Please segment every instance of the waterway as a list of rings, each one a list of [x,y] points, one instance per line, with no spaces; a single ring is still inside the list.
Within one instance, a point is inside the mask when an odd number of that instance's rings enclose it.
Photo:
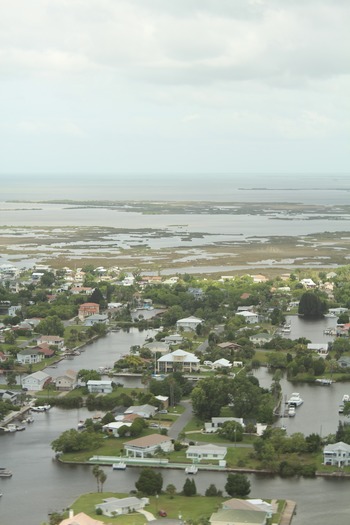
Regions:
[[[79,420],[92,415],[85,409],[67,411],[53,407],[49,412],[35,414],[33,424],[27,426],[26,432],[0,435],[0,465],[12,469],[13,477],[9,479],[0,479],[0,492],[4,493],[0,501],[0,525],[16,524],[39,525],[46,520],[49,512],[62,510],[71,504],[81,493],[96,491],[95,480],[91,472],[91,467],[64,465],[56,461],[50,443],[65,430],[76,427]],[[251,475],[251,497],[294,499],[297,503],[297,514],[293,521],[293,525],[317,524],[328,525],[330,521],[339,525],[348,525],[350,509],[349,491],[350,480],[329,479],[319,478],[315,480],[301,479],[282,480],[278,477]],[[339,417],[337,410],[342,395],[350,392],[350,384],[336,383],[329,387],[289,384],[284,377],[282,381],[283,390],[287,396],[293,391],[299,391],[304,400],[304,404],[297,408],[297,416],[287,420],[287,433],[300,431],[304,433],[321,432],[323,436],[336,431]],[[83,353],[72,361],[61,362],[56,369],[51,369],[55,374],[68,368],[96,368],[100,366],[111,366],[118,357],[128,352],[131,346],[142,343],[149,333],[132,330],[125,332],[112,333],[87,347]],[[139,475],[139,468],[129,468],[124,472],[116,472],[106,467],[107,478],[105,491],[129,491],[135,488],[135,483]],[[203,494],[210,483],[215,483],[219,489],[224,490],[227,473],[198,473],[195,479],[198,492]],[[163,470],[164,486],[173,482],[179,492],[182,488],[185,480],[184,472]],[[271,376],[266,369],[260,369],[257,374],[262,386],[270,386]],[[315,325],[314,342],[319,328]]]

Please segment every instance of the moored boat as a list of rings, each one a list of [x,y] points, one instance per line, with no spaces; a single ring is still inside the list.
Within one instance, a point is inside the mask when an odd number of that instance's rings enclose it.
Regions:
[[[288,416],[290,417],[294,417],[296,414],[296,410],[294,406],[290,406],[288,410]]]
[[[113,463],[112,467],[114,471],[115,470],[126,470],[126,466],[127,466],[125,462],[120,461],[119,463]]]
[[[0,476],[1,478],[10,477],[12,476],[12,472],[8,469],[5,467],[0,467]]]
[[[303,402],[303,400],[298,392],[295,392],[291,394],[291,396],[288,401],[288,406],[292,406],[296,407],[300,406]]]
[[[198,466],[197,468],[195,465],[191,465],[185,468],[185,472],[186,474],[190,474],[194,475],[197,474],[198,470]]]

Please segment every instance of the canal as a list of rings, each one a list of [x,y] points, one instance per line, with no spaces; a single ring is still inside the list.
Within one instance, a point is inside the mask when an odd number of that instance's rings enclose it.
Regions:
[[[96,483],[89,466],[73,465],[63,465],[56,461],[50,443],[65,430],[76,427],[79,420],[92,416],[86,409],[66,411],[55,407],[48,412],[34,414],[35,421],[23,432],[0,435],[0,465],[12,469],[13,477],[8,479],[0,479],[0,492],[4,494],[0,499],[0,525],[16,524],[39,525],[48,519],[48,513],[66,508],[82,493],[95,492]],[[251,483],[251,497],[291,499],[297,501],[297,514],[293,520],[293,525],[315,524],[328,525],[330,521],[339,525],[349,525],[350,503],[349,497],[350,480],[318,478],[314,480],[304,479],[283,479],[271,476],[249,475]],[[343,393],[350,393],[350,387],[346,384],[337,383],[328,387],[292,384],[283,379],[281,383],[283,391],[289,397],[292,391],[299,391],[304,400],[304,404],[297,408],[297,415],[285,421],[288,433],[301,431],[306,434],[317,432],[325,436],[336,431],[339,418],[337,408]],[[67,369],[96,368],[100,366],[111,366],[119,356],[128,353],[131,346],[143,343],[153,333],[132,331],[112,333],[88,346],[82,354],[71,361],[62,361],[57,368],[47,370],[55,376],[60,374]],[[125,472],[113,471],[106,467],[107,479],[104,487],[106,491],[128,492],[134,488],[139,475],[139,468],[128,468]],[[198,492],[203,494],[210,483],[215,483],[218,489],[224,490],[227,474],[198,472],[195,479]],[[164,486],[172,482],[180,492],[185,481],[185,474],[181,471],[163,470]],[[269,387],[272,377],[266,369],[259,369],[257,374],[262,386]]]

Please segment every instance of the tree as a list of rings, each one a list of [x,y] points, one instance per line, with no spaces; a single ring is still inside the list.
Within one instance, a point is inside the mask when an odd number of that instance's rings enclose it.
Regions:
[[[136,489],[142,493],[146,495],[155,495],[160,494],[162,489],[163,483],[163,479],[162,474],[148,467],[142,469],[138,480],[135,484]]]
[[[225,489],[228,494],[232,497],[244,497],[250,494],[250,482],[245,474],[228,474],[227,481],[225,485]]]
[[[103,473],[103,470],[98,466],[100,465],[94,465],[93,470],[92,468],[92,473],[96,480],[97,486],[97,492],[100,492],[100,481],[101,473]]]
[[[218,432],[219,434],[220,435],[232,442],[242,441],[243,437],[243,429],[242,425],[235,421],[226,421],[220,428]]]
[[[214,484],[210,484],[210,486],[206,489],[205,494],[206,497],[217,497],[217,496],[221,497],[222,495],[222,491],[218,490]]]
[[[191,396],[194,413],[201,419],[208,420],[212,417],[219,416],[222,407],[228,404],[228,381],[221,378],[215,378],[213,377],[202,380],[193,390]]]
[[[6,376],[6,380],[7,384],[9,387],[14,386],[17,384],[16,373],[14,372],[8,372]]]
[[[54,315],[55,316],[49,316],[44,319],[38,324],[36,329],[38,333],[45,335],[56,335],[62,337],[64,334],[64,326],[62,322],[58,316]]]
[[[318,295],[313,292],[306,292],[301,295],[298,310],[298,314],[302,316],[307,319],[313,319],[322,318],[327,310],[327,306],[325,301],[320,299]]]
[[[93,450],[97,448],[101,445],[103,439],[102,435],[91,432],[80,432],[74,429],[70,429],[62,433],[59,437],[50,444],[55,452],[61,452],[65,453],[72,452],[76,452],[86,450]]]
[[[187,478],[184,484],[183,489],[183,495],[189,497],[195,495],[196,495],[197,491],[194,479]]]
[[[165,492],[169,495],[170,499],[173,499],[175,494],[176,494],[176,488],[174,484],[168,484],[165,490]]]

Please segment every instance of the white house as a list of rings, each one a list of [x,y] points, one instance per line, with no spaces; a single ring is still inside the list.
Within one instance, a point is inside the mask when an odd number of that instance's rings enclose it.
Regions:
[[[310,278],[305,278],[300,281],[300,283],[306,288],[311,289],[316,287],[316,283]]]
[[[220,368],[230,368],[232,367],[232,363],[226,359],[224,357],[213,362],[212,367],[213,368],[215,369]]]
[[[262,345],[266,343],[271,341],[273,337],[270,334],[262,332],[262,333],[255,334],[249,337],[250,340],[253,344],[258,345]]]
[[[254,509],[222,509],[212,514],[209,519],[210,525],[253,525],[266,525],[267,521],[267,513],[262,511],[258,511]]]
[[[145,405],[135,406],[130,406],[126,411],[125,409],[124,414],[134,414],[145,419],[150,419],[148,418],[154,417],[157,411],[157,407],[147,404],[143,404]]]
[[[176,371],[189,372],[198,371],[200,364],[200,359],[193,354],[180,349],[179,349],[160,357],[157,361],[157,368],[158,372],[164,372],[166,373]]]
[[[92,326],[96,324],[108,324],[108,315],[104,314],[94,314],[90,316],[86,318],[85,317],[84,325],[87,326]]]
[[[181,319],[177,321],[176,325],[177,329],[178,330],[182,329],[186,331],[186,330],[190,330],[195,331],[198,325],[202,323],[203,323],[203,319],[197,318],[193,316],[189,316],[191,317]]]
[[[131,422],[117,421],[113,422],[111,422],[107,424],[102,426],[103,431],[109,434],[113,434],[115,437],[119,437],[119,429],[124,426],[130,427],[132,424]]]
[[[308,343],[307,345],[307,349],[311,351],[317,352],[318,355],[322,357],[326,357],[328,354],[328,343],[318,343],[320,344],[312,343]]]
[[[26,388],[27,390],[34,391],[42,390],[44,388],[45,384],[50,382],[53,378],[51,376],[42,371],[38,371],[34,373],[29,375],[22,379],[22,388]]]
[[[244,429],[245,425],[243,421],[243,418],[227,417],[212,417],[210,422],[206,422],[204,425],[204,429],[206,433],[211,433],[215,432],[223,426],[223,424],[229,421],[233,421],[240,424]]]
[[[24,348],[17,353],[17,361],[20,363],[25,365],[39,363],[44,358],[44,354],[37,349],[33,348]]]
[[[90,380],[88,381],[87,381],[86,385],[90,393],[99,393],[108,394],[112,392],[112,390],[113,392],[112,381],[108,380]]]
[[[103,499],[103,503],[95,505],[95,509],[101,509],[103,516],[113,517],[117,515],[127,514],[133,512],[143,509],[149,502],[149,498],[139,498],[132,496],[133,497],[119,498],[112,497]]]
[[[272,517],[273,513],[277,511],[277,505],[269,503],[261,499],[251,499],[245,500],[237,498],[232,498],[222,503],[222,510],[230,510],[228,509],[236,510],[251,510],[261,512],[266,512],[268,519]]]
[[[254,324],[259,322],[259,317],[256,313],[248,311],[240,311],[235,315],[239,315],[243,317],[244,317],[246,323],[249,324]]]
[[[323,453],[324,461],[323,460],[324,465],[328,465],[340,467],[346,466],[350,465],[350,445],[343,442],[339,442],[334,444],[329,444],[324,447]]]
[[[159,448],[165,452],[170,452],[174,450],[174,446],[170,437],[157,434],[153,434],[146,436],[132,440],[128,442],[124,443],[124,448],[127,456],[144,458],[154,454]]]
[[[200,461],[203,459],[207,460],[212,459],[219,461],[224,459],[227,453],[227,447],[219,446],[211,444],[206,445],[194,446],[189,446],[186,451],[186,458],[195,461]]]

